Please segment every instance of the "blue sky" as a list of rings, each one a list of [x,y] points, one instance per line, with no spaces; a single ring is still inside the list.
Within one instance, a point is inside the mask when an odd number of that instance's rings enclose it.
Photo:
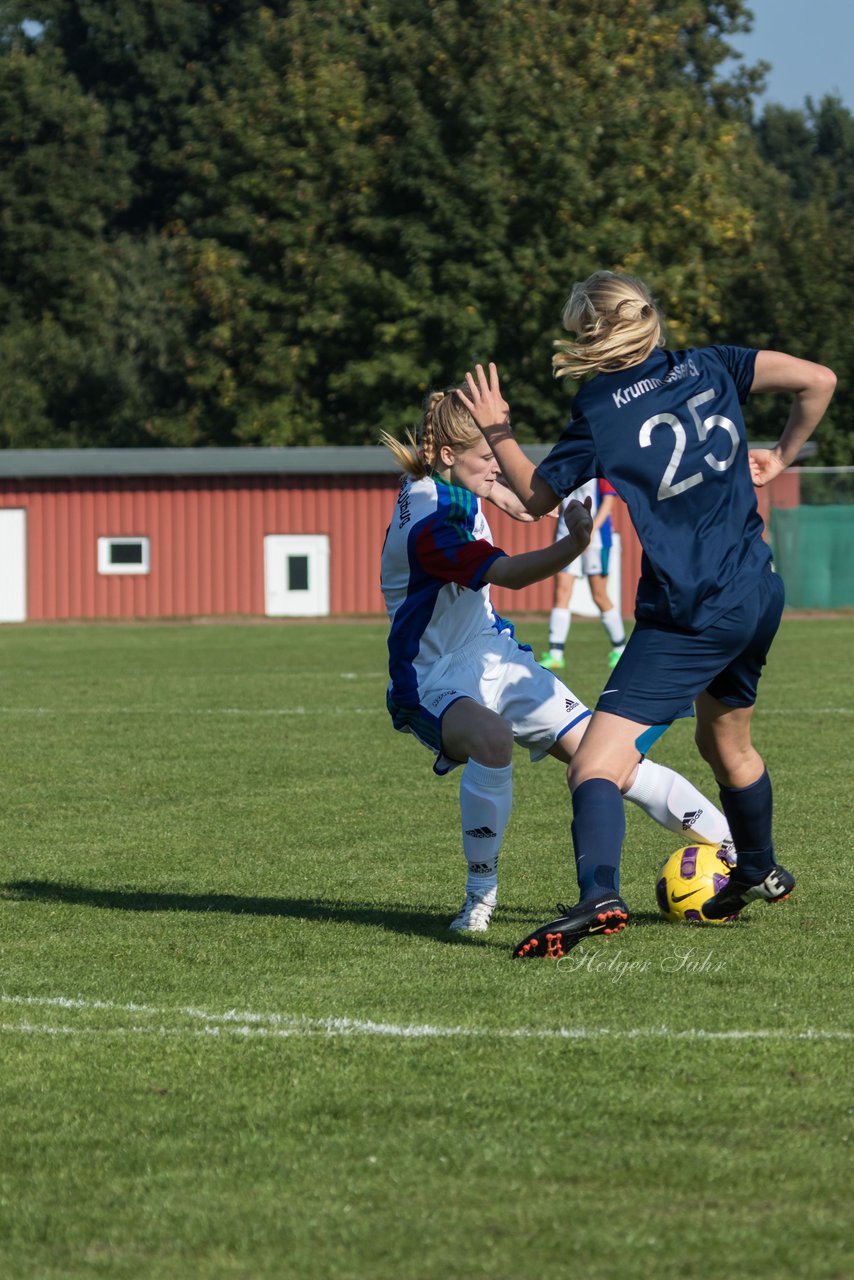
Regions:
[[[757,103],[758,115],[766,102],[774,102],[789,108],[801,109],[807,95],[818,101],[827,93],[837,94],[850,111],[854,111],[854,0],[747,0],[746,6],[754,15],[753,32],[748,36],[730,38],[730,43],[745,55],[745,60],[750,63],[763,59],[773,65],[767,77],[767,91]]]

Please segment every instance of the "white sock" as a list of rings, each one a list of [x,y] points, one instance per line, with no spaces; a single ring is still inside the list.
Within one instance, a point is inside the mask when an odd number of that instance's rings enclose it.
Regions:
[[[682,776],[666,766],[645,759],[640,762],[634,783],[624,797],[636,804],[648,815],[667,829],[685,836],[686,840],[719,845],[731,837],[725,817],[695,786]]]
[[[553,608],[550,613],[549,624],[549,644],[552,656],[560,656],[566,643],[571,621],[571,613],[569,609]]]
[[[460,784],[460,803],[462,827],[463,849],[468,865],[466,893],[474,893],[480,898],[493,903],[497,902],[497,881],[499,853],[512,806],[512,764],[499,768],[490,768],[470,759],[463,769]]]
[[[618,606],[613,606],[611,609],[601,614],[601,621],[609,637],[613,648],[622,649],[625,645],[626,640],[623,620]]]

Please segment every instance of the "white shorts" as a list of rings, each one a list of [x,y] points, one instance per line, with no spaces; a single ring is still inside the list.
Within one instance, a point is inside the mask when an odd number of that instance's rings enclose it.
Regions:
[[[608,571],[607,560],[607,553],[603,554],[601,535],[598,529],[593,533],[590,542],[583,553],[559,571],[574,577],[597,575],[607,576]],[[565,536],[568,532],[564,517],[563,511],[558,519],[555,541]]]
[[[405,732],[411,732],[437,756],[433,770],[439,774],[447,773],[461,763],[445,756],[436,746],[436,727],[445,711],[461,698],[467,697],[502,716],[511,727],[515,742],[528,750],[532,761],[541,760],[563,734],[593,713],[553,673],[538,665],[530,648],[521,646],[508,631],[484,636],[463,649],[449,655],[436,664],[420,687],[420,707],[410,709],[389,705],[395,727]]]

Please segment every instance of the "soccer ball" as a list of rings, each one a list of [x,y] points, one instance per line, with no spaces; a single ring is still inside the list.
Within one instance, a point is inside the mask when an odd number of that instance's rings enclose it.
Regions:
[[[725,922],[708,920],[702,913],[702,904],[725,885],[735,864],[735,857],[729,848],[706,844],[683,847],[670,855],[661,866],[656,885],[656,894],[659,910],[667,920],[714,924]]]

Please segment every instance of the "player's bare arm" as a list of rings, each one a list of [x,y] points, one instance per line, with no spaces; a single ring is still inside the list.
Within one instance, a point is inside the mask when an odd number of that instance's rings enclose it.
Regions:
[[[592,533],[596,532],[612,514],[615,502],[614,494],[606,494],[602,498],[593,523]]]
[[[757,352],[751,392],[788,392],[794,397],[789,416],[779,440],[772,449],[750,450],[749,459],[752,479],[757,488],[765,485],[794,461],[803,445],[819,424],[830,402],[836,386],[836,375],[827,367],[780,352],[768,350]]]
[[[484,581],[513,589],[519,589],[552,576],[582,553],[589,543],[592,525],[591,505],[589,497],[583,504],[576,501],[569,503],[564,516],[568,532],[567,536],[543,548],[513,556],[503,556],[494,561],[484,573]]]
[[[534,522],[541,518],[531,514],[525,507],[517,495],[502,478],[498,476],[487,499],[494,506],[514,519],[525,522]]]
[[[497,458],[504,476],[529,513],[538,517],[546,514],[554,508],[560,497],[542,479],[513,436],[510,421],[510,409],[501,392],[498,372],[495,363],[489,363],[489,377],[480,364],[466,374],[466,389],[460,388],[455,393],[471,414]]]

